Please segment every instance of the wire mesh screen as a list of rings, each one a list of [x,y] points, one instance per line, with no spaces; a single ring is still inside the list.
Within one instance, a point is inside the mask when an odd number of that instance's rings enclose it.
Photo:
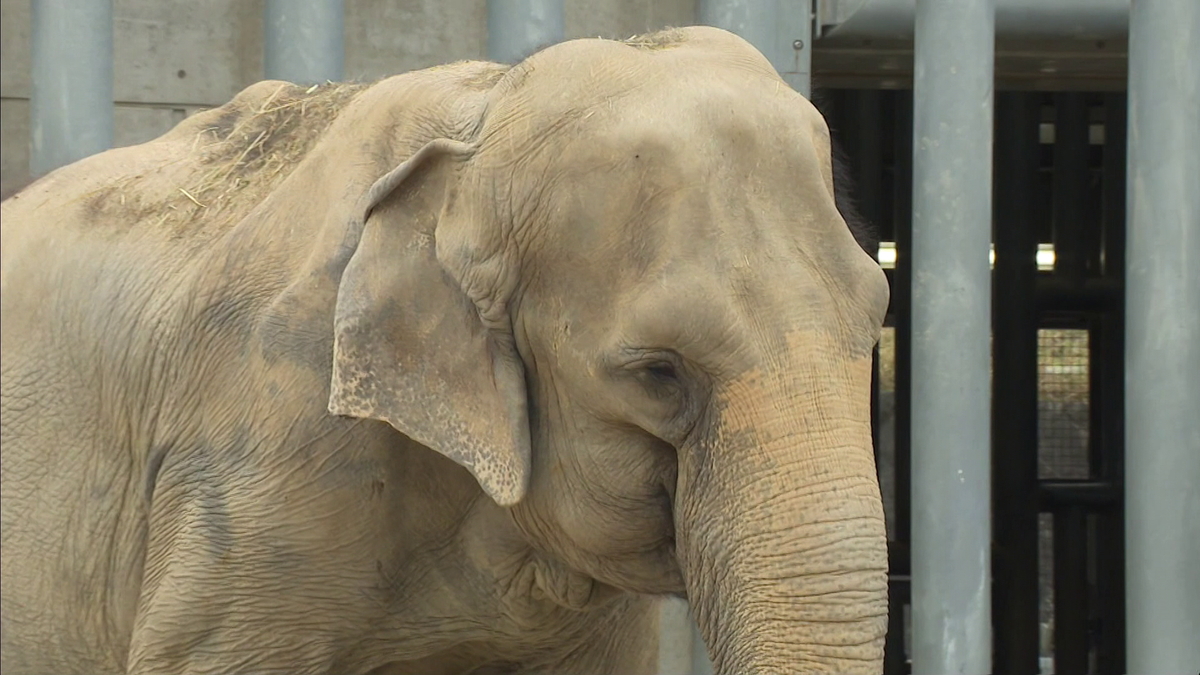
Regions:
[[[1043,479],[1085,479],[1089,477],[1089,335],[1086,329],[1040,329],[1038,334],[1039,346],[1038,360],[1039,412],[1039,477]]]
[[[1040,479],[1086,479],[1090,477],[1089,444],[1090,403],[1089,334],[1086,329],[1045,328],[1038,331],[1038,402],[1039,408],[1038,471]],[[1039,602],[1040,652],[1043,659],[1053,659],[1055,638],[1053,632],[1055,612],[1054,581],[1054,538],[1053,515],[1043,512],[1038,521],[1039,561]]]

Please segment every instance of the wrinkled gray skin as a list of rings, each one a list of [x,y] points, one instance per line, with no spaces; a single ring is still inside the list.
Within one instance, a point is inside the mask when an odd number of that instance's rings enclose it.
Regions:
[[[579,40],[546,49],[516,67],[467,62],[400,76],[358,90],[330,114],[329,95],[267,81],[143,146],[114,150],[57,171],[3,203],[3,672],[17,673],[653,673],[658,596],[687,594],[719,673],[880,672],[886,617],[885,537],[868,423],[870,357],[889,297],[884,275],[853,237],[835,205],[828,130],[812,105],[787,87],[758,52],[729,33],[698,27],[620,42]],[[253,145],[243,126],[298,110],[298,122]],[[211,171],[239,151],[235,172]],[[311,143],[287,160],[286,143]]]

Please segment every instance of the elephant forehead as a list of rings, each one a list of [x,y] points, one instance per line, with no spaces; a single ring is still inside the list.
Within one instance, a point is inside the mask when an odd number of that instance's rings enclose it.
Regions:
[[[496,88],[498,109],[527,97],[552,112],[578,108],[580,103],[607,102],[632,92],[646,93],[661,92],[678,95],[703,88],[705,84],[723,81],[749,84],[763,91],[778,91],[779,84],[787,88],[766,57],[745,40],[729,32],[703,27],[668,30],[627,40],[585,39],[566,41],[541,50],[513,67]]]
[[[744,148],[731,149],[724,162],[715,153],[693,162],[696,153],[646,141],[617,159],[593,153],[597,161],[569,162],[570,169],[543,173],[549,184],[538,186],[533,227],[521,232],[538,240],[526,246],[527,259],[556,296],[587,295],[592,305],[620,304],[628,308],[629,295],[660,288],[670,290],[675,300],[655,303],[667,306],[675,302],[723,302],[749,316],[805,311],[793,317],[795,323],[821,324],[846,307],[872,314],[880,291],[868,257],[863,254],[837,210],[811,148],[807,162],[793,149],[771,151],[768,143],[755,144],[762,151],[751,157]],[[596,294],[598,288],[612,289],[612,293]],[[859,325],[864,318],[855,316],[850,322]]]
[[[683,48],[645,50],[606,40],[568,42],[548,49],[515,66],[489,98],[488,111],[481,133],[485,145],[503,145],[509,152],[535,153],[540,150],[559,151],[562,143],[575,139],[608,148],[644,142],[647,133],[698,148],[708,140],[735,135],[734,141],[751,139],[768,134],[783,134],[800,139],[827,136],[823,119],[810,102],[790,88],[758,52],[734,39],[730,45],[703,39]]]
[[[743,81],[683,71],[626,87],[622,91],[606,96],[591,95],[559,102],[530,102],[538,108],[518,115],[522,123],[505,129],[519,136],[522,132],[540,139],[554,149],[569,147],[573,153],[590,154],[668,153],[690,161],[716,158],[714,154],[731,159],[731,151],[741,148],[752,150],[765,146],[803,151],[795,156],[811,162],[818,147],[828,152],[828,131],[822,117],[808,101],[791,91],[783,82],[774,83],[759,78]]]
[[[718,142],[708,136],[690,143],[647,132],[609,144],[578,141],[570,144],[525,190],[534,204],[521,210],[536,214],[537,232],[547,239],[535,247],[547,251],[553,261],[575,266],[593,259],[617,265],[605,273],[652,281],[673,264],[692,264],[716,272],[744,276],[767,271],[775,264],[807,260],[814,266],[838,266],[857,247],[828,189],[816,148],[802,140],[787,148],[767,137],[748,135],[739,142]]]

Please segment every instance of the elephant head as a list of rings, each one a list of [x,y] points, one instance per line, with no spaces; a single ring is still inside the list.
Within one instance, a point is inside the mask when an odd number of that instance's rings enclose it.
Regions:
[[[855,239],[835,202],[829,133],[817,109],[786,85],[763,56],[739,38],[717,29],[692,27],[629,43],[587,39],[549,47],[509,70],[474,103],[451,106],[465,117],[371,188],[340,284],[330,411],[380,420],[463,465],[519,526],[536,550],[607,587],[642,593],[685,595],[689,600],[719,673],[879,672],[886,621],[886,542],[869,425],[870,359],[889,299],[885,275]]]

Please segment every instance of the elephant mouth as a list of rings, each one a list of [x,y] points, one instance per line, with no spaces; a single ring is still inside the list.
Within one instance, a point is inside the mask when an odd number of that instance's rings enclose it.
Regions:
[[[665,572],[668,578],[678,580],[677,585],[667,587],[662,593],[669,596],[686,599],[686,590],[683,580],[682,567],[678,556],[675,515],[676,511],[676,494],[674,476],[669,480],[664,480],[658,497],[662,516],[665,524],[664,530],[665,534],[659,543],[660,559],[664,560],[669,567]]]
[[[658,496],[660,512],[665,524],[662,546],[667,552],[666,558],[669,562],[670,568],[668,573],[671,578],[678,579],[678,586],[668,589],[664,594],[673,597],[686,599],[686,588],[683,580],[682,561],[680,560],[677,543],[678,483],[678,464],[674,463],[669,474],[663,476]]]
[[[633,593],[684,598],[686,591],[678,555],[674,515],[674,491],[663,484],[652,499],[662,528],[655,538],[635,549],[630,549],[615,559],[611,558],[594,568],[597,580],[605,584]]]

